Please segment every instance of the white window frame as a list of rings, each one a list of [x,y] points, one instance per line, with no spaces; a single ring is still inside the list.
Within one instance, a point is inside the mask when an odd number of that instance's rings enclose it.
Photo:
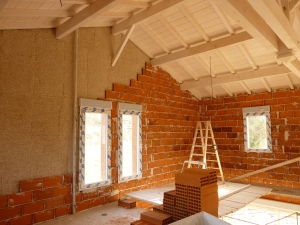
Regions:
[[[123,103],[119,103],[118,106],[118,180],[119,182],[123,182],[131,180],[138,179],[142,177],[142,115],[141,117],[142,111],[142,106],[140,105]],[[123,176],[122,166],[123,164],[123,159],[122,154],[123,156],[122,133],[122,115],[136,115],[139,117],[138,122],[139,122],[138,127],[138,132],[139,130],[138,136],[139,138],[138,143],[137,154],[138,172],[136,175],[128,176]]]
[[[272,152],[272,147],[271,128],[270,110],[270,106],[261,106],[259,107],[253,107],[243,108],[243,119],[244,133],[244,137],[245,151],[248,152]],[[267,148],[258,149],[250,148],[249,149],[248,142],[248,132],[247,117],[248,117],[252,116],[265,116],[266,118],[266,122],[267,142]]]
[[[111,176],[111,115],[112,103],[107,101],[94,100],[88,99],[79,99],[80,110],[79,133],[79,190],[84,190],[92,188],[96,188],[102,186],[110,185],[112,183]],[[95,183],[89,184],[85,184],[85,116],[86,112],[92,113],[90,112],[107,114],[106,147],[105,153],[106,159],[106,180]]]

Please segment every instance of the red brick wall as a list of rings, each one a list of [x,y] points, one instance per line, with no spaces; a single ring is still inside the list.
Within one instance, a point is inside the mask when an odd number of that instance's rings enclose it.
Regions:
[[[213,99],[208,99],[200,101],[201,111],[201,120],[207,120],[212,119],[212,124],[218,147],[224,173],[227,179],[255,170],[279,163],[293,158],[300,157],[300,89],[293,90],[285,89],[270,93],[266,92],[251,94],[253,95],[241,94],[235,97],[228,97]],[[262,105],[270,105],[271,115],[273,153],[248,153],[244,152],[243,132],[243,123],[242,108],[245,107],[264,106]],[[299,161],[292,164],[242,179],[244,181],[248,182],[274,185],[295,188],[300,188],[300,172]],[[288,137],[285,141],[285,131]]]
[[[85,193],[80,192],[76,194],[76,199],[77,211],[81,211],[93,207],[118,200],[123,197],[125,193],[167,184],[174,181],[174,174],[180,170],[182,165],[183,161],[187,159],[189,154],[196,122],[199,118],[199,107],[198,100],[194,99],[190,93],[185,91],[181,91],[178,83],[165,72],[159,69],[155,71],[148,63],[140,76],[138,74],[138,80],[131,80],[131,86],[126,86],[115,84],[113,86],[113,91],[106,91],[106,100],[113,101],[112,118],[112,181],[113,185],[107,187],[101,188],[95,192]],[[48,220],[71,213],[72,207],[71,208],[72,200],[71,189],[72,177],[69,175],[62,175],[63,176],[50,177],[24,181],[20,181],[20,193],[2,196],[0,196],[0,225],[30,224]],[[117,102],[137,103],[142,105],[143,109],[142,115],[143,169],[143,178],[139,180],[134,180],[127,182],[118,184],[116,155],[117,151],[117,129],[116,125],[117,117]],[[120,190],[119,194],[107,197],[102,196],[115,190]],[[136,206],[143,207],[148,207],[151,205],[139,201]]]

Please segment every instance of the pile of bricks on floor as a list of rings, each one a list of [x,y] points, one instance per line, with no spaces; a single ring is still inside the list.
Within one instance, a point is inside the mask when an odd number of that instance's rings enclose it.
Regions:
[[[153,211],[147,211],[141,214],[140,220],[131,223],[131,225],[166,225],[197,213],[204,211],[214,216],[218,217],[218,195],[217,176],[216,171],[212,170],[194,168],[184,169],[183,173],[175,174],[175,184],[176,190],[169,191],[164,193],[163,204],[153,207]]]

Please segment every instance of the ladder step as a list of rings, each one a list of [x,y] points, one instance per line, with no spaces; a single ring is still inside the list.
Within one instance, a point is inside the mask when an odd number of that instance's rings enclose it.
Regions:
[[[205,161],[217,162],[219,161],[216,160],[207,160]]]
[[[203,154],[192,154],[192,156],[203,156]]]

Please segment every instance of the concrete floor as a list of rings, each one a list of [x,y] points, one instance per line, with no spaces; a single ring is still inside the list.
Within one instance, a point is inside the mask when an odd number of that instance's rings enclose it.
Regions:
[[[103,225],[130,225],[130,223],[140,218],[140,213],[146,211],[145,209],[138,208],[126,209],[117,205],[117,202],[113,202],[105,205],[89,209],[85,211],[80,212],[74,215],[69,215],[39,224],[46,225]]]

